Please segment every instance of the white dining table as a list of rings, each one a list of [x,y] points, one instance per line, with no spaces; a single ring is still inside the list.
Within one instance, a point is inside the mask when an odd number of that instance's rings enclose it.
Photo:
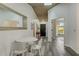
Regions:
[[[19,42],[28,43],[29,44],[28,51],[31,52],[31,47],[35,42],[35,41],[39,40],[37,38],[33,37],[24,37],[26,38],[21,38],[14,41]]]
[[[20,39],[22,38],[15,40],[18,42],[22,42],[31,43],[38,40],[37,38],[33,37],[25,37],[27,38],[24,38]]]

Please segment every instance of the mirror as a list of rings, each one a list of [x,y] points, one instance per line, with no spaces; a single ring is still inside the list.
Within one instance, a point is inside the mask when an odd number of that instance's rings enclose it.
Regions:
[[[27,29],[27,17],[20,14],[15,11],[14,11],[9,8],[5,6],[0,4],[0,30],[5,30],[9,29],[7,30],[11,29],[9,30],[22,29]]]

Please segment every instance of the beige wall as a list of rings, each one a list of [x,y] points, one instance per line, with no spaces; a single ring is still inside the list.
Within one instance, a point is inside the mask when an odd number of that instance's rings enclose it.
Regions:
[[[13,4],[9,3],[11,4],[3,4],[6,6],[24,15],[27,16],[27,30],[18,30],[4,31],[0,31],[0,55],[7,56],[9,55],[11,42],[15,41],[14,40],[26,38],[27,40],[27,37],[30,37],[28,36],[32,37],[33,35],[32,34],[31,25],[31,21],[37,18],[37,17],[31,6],[27,4],[22,4],[24,3],[20,4],[22,3],[11,3]]]
[[[76,42],[77,46],[77,50],[79,54],[79,4],[75,4],[77,5],[76,8],[77,9],[76,12],[76,18],[77,16],[76,21],[76,26],[77,24],[76,28],[76,32],[77,38],[76,37],[77,41],[76,40],[77,44]]]
[[[79,4],[73,4],[75,3],[69,4],[71,3],[67,4],[69,3],[65,4],[60,4],[57,6],[53,8],[48,11],[48,16],[49,20],[48,21],[50,30],[49,28],[48,33],[48,37],[50,38],[51,36],[51,30],[50,32],[51,28],[51,20],[54,19],[61,17],[64,17],[65,21],[64,24],[65,22],[65,36],[64,34],[65,39],[64,42],[65,46],[69,46],[70,47],[78,53],[79,53]],[[50,39],[50,40],[51,40],[52,39]]]

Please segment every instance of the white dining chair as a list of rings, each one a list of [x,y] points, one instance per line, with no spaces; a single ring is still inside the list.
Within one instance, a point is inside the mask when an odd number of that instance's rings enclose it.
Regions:
[[[42,43],[42,39],[40,39],[38,43],[39,44],[36,44],[32,45],[31,50],[33,55],[36,55],[36,53],[34,52],[38,51],[40,57],[41,55],[41,51]]]
[[[27,55],[28,51],[28,44],[27,44],[24,42],[20,42],[14,41],[12,44],[11,50],[10,53],[11,56],[23,56]]]

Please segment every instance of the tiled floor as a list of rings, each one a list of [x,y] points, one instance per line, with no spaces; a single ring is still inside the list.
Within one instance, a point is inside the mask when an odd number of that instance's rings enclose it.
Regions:
[[[57,39],[53,40],[50,42],[46,39],[48,38],[42,38],[42,43],[41,52],[41,56],[70,56],[70,55],[64,48],[64,38],[62,37],[57,37]],[[29,52],[28,53],[26,56],[33,56],[33,53]],[[35,51],[35,56],[39,56],[39,54],[38,50],[36,51],[35,49],[36,53]]]
[[[43,41],[43,43],[42,52],[44,56],[70,56],[70,55],[64,48],[64,38],[63,37],[59,37],[55,40],[52,40],[52,42],[48,42],[45,38]]]

